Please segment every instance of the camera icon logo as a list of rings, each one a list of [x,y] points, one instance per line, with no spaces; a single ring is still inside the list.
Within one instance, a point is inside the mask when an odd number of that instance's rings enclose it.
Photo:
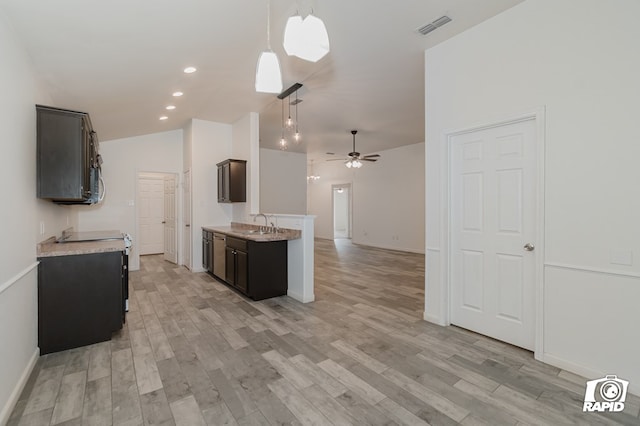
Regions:
[[[624,410],[624,404],[626,397],[629,382],[618,378],[616,375],[608,375],[600,379],[588,381],[586,386],[583,410],[585,412],[619,412]]]

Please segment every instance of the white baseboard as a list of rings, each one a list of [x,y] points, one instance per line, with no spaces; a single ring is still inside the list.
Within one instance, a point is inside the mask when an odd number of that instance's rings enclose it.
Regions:
[[[39,348],[37,346],[33,354],[14,389],[5,405],[0,412],[0,425],[5,425],[8,421],[11,414],[29,378],[29,377],[35,366],[40,354]]]
[[[309,303],[315,301],[315,295],[313,294],[305,298],[303,295],[289,289],[286,295],[294,299],[303,303]]]
[[[412,248],[407,248],[392,246],[380,245],[376,245],[365,243],[357,242],[352,239],[352,243],[355,245],[374,248],[382,249],[386,250],[404,252],[418,254],[425,254],[426,251]]]
[[[567,360],[547,353],[546,353],[541,356],[541,361],[554,366],[585,377],[585,388],[586,386],[586,380],[591,380],[603,377],[613,374],[619,374],[615,371],[598,371],[593,369]],[[630,382],[628,391],[636,395],[640,396],[640,384],[638,383]],[[624,375],[620,378],[624,379]]]
[[[423,312],[423,319],[426,321],[442,326],[446,326],[446,325],[442,319],[438,317],[434,316],[431,315],[426,312]]]

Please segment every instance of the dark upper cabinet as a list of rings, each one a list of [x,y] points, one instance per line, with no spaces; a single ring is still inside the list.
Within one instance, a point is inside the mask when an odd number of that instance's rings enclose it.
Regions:
[[[217,164],[217,185],[218,203],[246,202],[246,160],[229,159]]]
[[[63,204],[91,204],[99,201],[99,182],[100,176],[97,134],[93,131],[89,115],[85,113],[44,106],[36,105],[37,117],[37,197],[47,199]]]

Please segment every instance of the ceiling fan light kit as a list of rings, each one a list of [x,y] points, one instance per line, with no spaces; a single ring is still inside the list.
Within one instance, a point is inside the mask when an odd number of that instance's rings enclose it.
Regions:
[[[270,41],[270,0],[267,0],[267,50],[262,52],[259,57],[256,70],[255,89],[257,92],[270,93],[279,93],[282,89],[282,78],[279,61],[276,54],[271,50]]]
[[[374,154],[361,156],[361,154],[355,150],[355,136],[358,131],[356,130],[352,130],[351,133],[353,136],[353,151],[347,154],[349,158],[344,163],[347,168],[353,168],[357,169],[362,167],[364,161],[372,162],[376,162],[380,155],[378,154]],[[334,160],[326,160],[329,161],[336,161]]]

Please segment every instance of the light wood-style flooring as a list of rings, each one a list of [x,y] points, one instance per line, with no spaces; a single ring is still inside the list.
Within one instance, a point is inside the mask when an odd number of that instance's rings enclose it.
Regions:
[[[197,274],[163,261],[161,256],[143,256],[140,271],[132,273],[130,309],[125,327],[109,342],[43,356],[39,360],[13,412],[8,425],[281,425],[285,424],[342,425],[421,425],[548,425],[589,424],[600,425],[639,425],[640,398],[628,396],[625,412],[611,415],[581,413],[586,379],[534,360],[530,352],[454,327],[441,327],[422,321],[424,297],[424,256],[356,246],[345,240],[317,240],[316,245],[316,302],[304,305],[286,296],[258,302],[246,299],[204,273]]]

